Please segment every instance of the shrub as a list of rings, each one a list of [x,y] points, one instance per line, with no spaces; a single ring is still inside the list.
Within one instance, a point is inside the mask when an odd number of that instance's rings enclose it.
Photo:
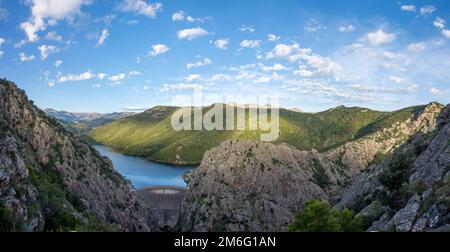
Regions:
[[[288,230],[292,232],[358,232],[362,231],[362,219],[358,214],[356,217],[354,212],[348,209],[340,211],[336,209],[332,209],[329,204],[318,200],[309,200],[305,202],[305,208],[301,213],[297,214],[293,223],[289,226]]]

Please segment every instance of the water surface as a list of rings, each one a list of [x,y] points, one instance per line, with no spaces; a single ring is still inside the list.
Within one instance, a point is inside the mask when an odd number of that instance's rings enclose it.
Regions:
[[[164,164],[153,162],[142,158],[124,155],[105,146],[101,145],[94,145],[93,147],[101,153],[101,155],[108,157],[112,162],[117,171],[132,182],[133,186],[138,189],[149,186],[171,186],[186,187],[186,183],[183,179],[184,174],[195,167],[188,167]]]

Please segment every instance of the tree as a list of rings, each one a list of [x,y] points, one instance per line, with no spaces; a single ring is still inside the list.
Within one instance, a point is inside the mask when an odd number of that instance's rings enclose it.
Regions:
[[[362,231],[362,218],[349,209],[345,209],[341,211],[332,208],[328,203],[317,200],[309,200],[305,202],[305,207],[302,213],[297,214],[293,223],[289,227],[289,231],[294,232],[358,232]]]

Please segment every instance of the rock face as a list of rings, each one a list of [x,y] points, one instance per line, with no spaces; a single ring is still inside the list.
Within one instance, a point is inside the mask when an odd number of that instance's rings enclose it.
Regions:
[[[115,171],[110,161],[103,157],[95,150],[64,129],[59,123],[48,117],[28,100],[24,92],[20,90],[11,82],[4,80],[0,80],[0,215],[3,231],[60,231],[85,230],[151,231],[154,227],[147,206],[139,200],[129,182],[125,181],[122,176]]]
[[[300,151],[288,146],[242,140],[227,141],[206,153],[199,168],[195,169],[186,176],[189,189],[183,202],[180,223],[181,230],[189,231],[285,231],[296,213],[302,209],[304,200],[315,198],[335,202],[339,200],[343,193],[364,170],[376,161],[378,155],[388,155],[415,134],[432,132],[436,124],[436,118],[442,108],[440,104],[431,103],[412,117],[381,130],[323,153],[315,151]]]
[[[450,224],[450,104],[442,112],[437,121],[436,130],[430,133],[416,135],[398,149],[388,158],[379,165],[373,167],[360,175],[355,184],[347,191],[336,207],[350,207],[356,210],[374,202],[384,206],[377,214],[370,213],[362,215],[367,216],[369,231],[379,231],[394,230],[402,232],[415,231],[449,230]]]

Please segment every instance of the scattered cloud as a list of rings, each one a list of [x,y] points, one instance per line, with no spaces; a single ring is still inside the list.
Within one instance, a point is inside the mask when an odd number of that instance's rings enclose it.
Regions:
[[[108,30],[106,29],[104,29],[101,34],[97,42],[96,48],[97,47],[98,47],[104,44],[104,43],[109,36],[110,34]]]
[[[33,55],[27,55],[23,52],[21,52],[20,54],[19,52],[20,61],[23,62],[31,61],[35,59],[35,56]]]
[[[345,26],[340,26],[339,28],[339,32],[346,33],[350,33],[355,31],[357,29],[352,25],[347,25]]]
[[[198,61],[194,63],[188,63],[187,65],[187,69],[189,69],[189,70],[193,68],[199,67],[212,64],[212,60],[208,58],[204,58],[203,61]]]
[[[52,25],[57,23],[57,21],[65,19],[73,19],[74,16],[81,14],[81,8],[83,5],[87,5],[91,3],[91,0],[68,0],[64,1],[56,0],[29,0],[25,2],[31,7],[32,17],[29,18],[29,20],[20,24],[21,28],[25,33],[29,42],[35,42],[39,40],[37,32],[45,30],[48,25]]]
[[[157,45],[153,45],[152,48],[151,52],[149,54],[152,56],[156,56],[162,54],[163,54],[169,51],[170,49],[169,47],[163,44],[155,44]]]
[[[420,52],[425,51],[427,47],[426,46],[424,42],[421,42],[417,43],[413,43],[408,45],[408,49],[413,52]]]
[[[414,5],[403,5],[399,8],[403,11],[412,12],[416,12],[416,6]]]
[[[282,71],[287,70],[289,69],[285,66],[279,63],[277,63],[271,66],[268,66],[262,65],[262,70],[265,72]]]
[[[63,41],[63,37],[56,32],[54,31],[50,32],[48,32],[45,37],[46,40],[51,40],[61,42]]]
[[[436,11],[436,8],[432,5],[427,5],[425,6],[420,8],[420,15],[425,16],[427,16],[431,14]]]
[[[443,28],[442,33],[445,37],[450,38],[450,30],[448,29],[444,29]]]
[[[304,30],[308,32],[316,32],[320,30],[327,29],[327,27],[321,24],[318,20],[314,19],[310,19],[304,27]]]
[[[366,36],[367,41],[371,44],[374,45],[380,45],[392,42],[393,41],[396,39],[396,35],[393,33],[387,33],[380,29],[375,32],[369,33]]]
[[[56,60],[58,61],[55,61],[54,65],[57,69],[58,68],[63,64],[63,61],[61,60]]]
[[[108,75],[104,73],[99,73],[98,72],[97,77],[99,80],[102,80]]]
[[[177,84],[163,84],[162,89],[161,87],[160,92],[165,92],[165,93],[169,92],[178,91],[190,90],[194,89],[203,88],[203,86],[199,84],[193,83],[179,83]]]
[[[40,52],[41,56],[41,60],[43,61],[47,59],[49,55],[50,54],[59,52],[59,48],[56,47],[52,45],[42,45],[38,47],[38,49]]]
[[[396,76],[389,76],[388,80],[392,82],[397,84],[401,84],[404,80],[403,78]]]
[[[278,41],[281,37],[282,36],[277,36],[273,34],[268,34],[268,40],[272,42]]]
[[[433,22],[433,25],[438,28],[441,29],[445,28],[446,21],[441,18],[437,17]]]
[[[125,80],[126,75],[122,73],[108,77],[108,80],[114,82],[119,82],[123,80],[124,78]]]
[[[60,76],[57,80],[58,83],[71,82],[75,82],[89,80],[95,78],[96,75],[90,71],[88,71],[78,75],[74,74],[71,74]]]
[[[185,78],[187,82],[191,82],[201,79],[202,76],[199,74],[191,74]]]
[[[158,3],[147,3],[146,1],[142,0],[124,0],[120,6],[119,7],[120,10],[124,12],[133,12],[139,15],[143,15],[150,18],[156,18],[157,12],[162,11],[162,4],[157,2]]]
[[[172,14],[172,21],[183,21],[185,19],[185,15],[183,11],[179,11]]]
[[[143,75],[142,74],[142,73],[138,71],[137,71],[133,70],[135,71],[131,71],[128,73],[128,77],[137,76]]]
[[[442,93],[442,91],[441,90],[434,87],[431,87],[430,89],[430,93],[433,95],[438,95]]]
[[[229,39],[219,39],[215,41],[214,44],[216,48],[224,50],[228,49],[229,41]]]
[[[190,41],[191,41],[196,38],[210,34],[210,33],[202,28],[198,27],[194,28],[186,29],[179,31],[178,32],[178,38],[181,39],[186,39]]]
[[[244,48],[255,48],[259,47],[262,43],[262,41],[260,40],[243,40],[240,44],[241,47]]]
[[[239,28],[240,33],[241,32],[246,33],[252,33],[256,31],[256,29],[251,26],[243,25]]]

